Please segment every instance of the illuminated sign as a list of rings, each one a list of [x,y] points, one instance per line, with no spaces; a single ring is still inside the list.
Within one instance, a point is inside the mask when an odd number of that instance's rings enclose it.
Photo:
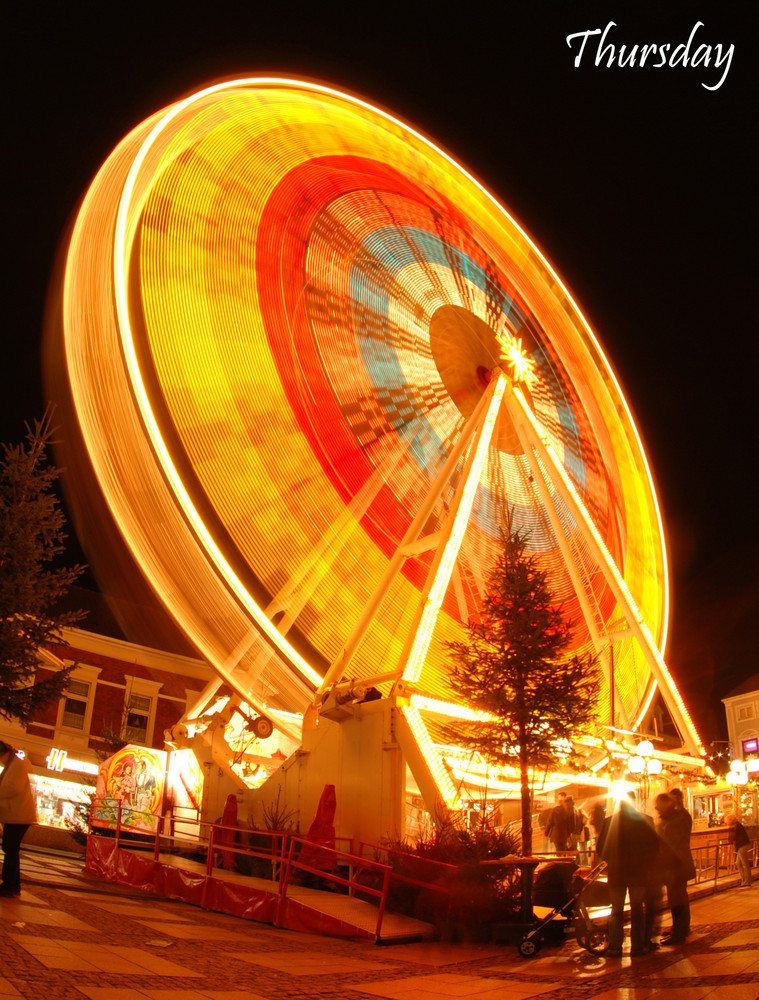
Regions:
[[[46,760],[47,765],[49,770],[61,772],[59,771],[65,770],[94,775],[98,774],[98,766],[90,762],[68,758],[66,749],[56,748],[52,748]]]
[[[55,771],[59,771],[63,770],[67,755],[67,751],[57,748],[53,748],[46,759],[48,769]]]
[[[743,754],[755,753],[759,752],[759,738],[755,737],[742,741]]]

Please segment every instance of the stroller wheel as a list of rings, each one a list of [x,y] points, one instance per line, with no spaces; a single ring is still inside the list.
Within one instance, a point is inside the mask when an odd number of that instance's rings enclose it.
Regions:
[[[588,931],[581,943],[589,952],[600,955],[605,954],[609,947],[609,939],[606,929],[594,927]]]
[[[523,939],[519,946],[519,952],[521,956],[527,958],[534,957],[540,949],[540,942],[535,938],[528,938]]]

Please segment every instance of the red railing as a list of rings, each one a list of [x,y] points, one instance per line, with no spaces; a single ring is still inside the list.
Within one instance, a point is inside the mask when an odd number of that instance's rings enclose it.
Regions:
[[[378,911],[375,932],[376,939],[380,937],[386,907],[391,867],[353,854],[353,838],[336,838],[349,846],[347,851],[315,844],[304,837],[284,831],[269,831],[214,823],[197,825],[209,829],[208,837],[203,837],[200,831],[196,837],[186,835],[179,839],[173,834],[163,834],[159,826],[153,835],[153,856],[155,861],[160,861],[162,842],[170,841],[171,845],[206,853],[206,877],[212,877],[218,854],[223,853],[261,859],[271,864],[272,881],[277,885],[277,892],[282,898],[287,897],[293,871],[297,870],[326,879],[330,882],[347,887],[349,896],[359,891],[378,900]],[[137,811],[119,802],[113,827],[110,820],[96,817],[97,804],[93,804],[90,813],[89,833],[96,835],[98,825],[114,830],[115,848],[120,849],[129,836],[147,838],[149,834],[139,833],[123,821],[126,813],[131,819]],[[299,860],[298,855],[305,846],[316,849],[332,862],[328,866],[318,867]],[[240,832],[249,836],[269,838],[269,847],[260,849],[236,843],[234,839]],[[369,869],[381,876],[381,889],[360,881],[361,872]],[[146,839],[140,840],[129,838],[127,850],[147,845]],[[230,839],[219,840],[220,834],[231,834]]]
[[[374,936],[379,940],[386,906],[390,877],[392,873],[390,866],[366,859],[354,854],[314,844],[306,838],[290,834],[288,853],[284,867],[280,890],[282,897],[286,896],[292,871],[297,870],[309,873],[347,887],[349,896],[357,891],[378,898],[378,912]],[[302,851],[304,847],[315,848],[333,860],[329,868],[310,865],[299,860],[295,851]],[[382,875],[382,885],[379,889],[358,880],[362,871],[367,869]],[[345,870],[349,871],[347,877],[340,872]]]
[[[351,897],[358,892],[378,899],[375,938],[380,938],[391,879],[396,882],[437,892],[450,897],[450,891],[440,880],[457,872],[457,866],[425,858],[384,845],[360,841],[355,854],[352,838],[337,838],[348,845],[348,851],[316,845],[305,837],[289,832],[199,823],[197,836],[176,837],[174,832],[163,834],[159,825],[154,834],[153,854],[155,862],[160,860],[162,842],[169,841],[172,848],[194,848],[197,854],[206,852],[206,876],[212,878],[217,852],[262,859],[271,865],[271,881],[277,885],[277,892],[283,898],[287,897],[293,871],[298,870],[346,887]],[[724,840],[693,849],[697,883],[713,880],[714,890],[723,871],[726,878],[735,874],[734,851]],[[93,834],[93,825],[113,828],[116,849],[120,848],[126,836],[137,833],[122,821],[125,813],[132,817],[137,811],[120,803],[115,818],[115,827],[110,827],[110,820],[95,819],[97,805],[92,803],[89,832]],[[527,891],[527,871],[541,860],[550,860],[550,856],[542,854],[531,859],[512,859],[492,864],[521,867],[523,904],[530,895]],[[393,856],[408,859],[414,868],[434,871],[434,880],[427,876],[420,878],[394,871],[392,865],[377,859],[384,856],[389,861]],[[306,846],[317,849],[332,863],[318,866],[299,860],[299,855]],[[257,848],[236,843],[235,838],[241,833],[270,840],[267,847]],[[381,888],[360,880],[364,871],[374,873],[371,881],[381,881]],[[142,841],[130,841],[129,847],[146,846],[147,834],[140,834]],[[219,842],[219,833],[230,833],[232,838]],[[759,845],[754,841],[754,867],[757,863],[756,850]],[[373,860],[365,856],[365,851],[375,852]],[[208,826],[208,836],[204,838],[200,830]],[[563,859],[570,860],[571,855],[563,854]]]

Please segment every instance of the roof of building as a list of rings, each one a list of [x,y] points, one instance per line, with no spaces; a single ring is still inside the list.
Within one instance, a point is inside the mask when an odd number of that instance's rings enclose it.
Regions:
[[[746,679],[728,693],[723,701],[734,697],[753,692],[759,692],[759,672]]]
[[[96,591],[72,585],[55,606],[57,612],[84,610],[85,615],[76,625],[88,632],[153,648],[163,650],[168,653],[197,658],[198,654],[160,607],[156,605],[151,607],[131,605],[122,598],[115,598]],[[133,634],[131,628],[128,635],[120,622],[128,623],[141,622],[141,628]]]

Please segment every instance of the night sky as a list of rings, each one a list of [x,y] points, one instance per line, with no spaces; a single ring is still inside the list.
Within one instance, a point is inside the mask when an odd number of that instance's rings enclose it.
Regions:
[[[469,2],[447,12],[439,4],[364,5],[249,3],[66,6],[4,17],[5,131],[4,140],[5,302],[0,440],[18,440],[26,420],[42,413],[41,330],[46,289],[60,237],[96,170],[127,131],[154,111],[210,82],[241,74],[303,76],[344,88],[400,116],[442,146],[482,181],[523,225],[571,290],[608,356],[629,401],[653,469],[668,532],[674,620],[666,656],[704,737],[719,737],[724,713],[718,700],[757,669],[753,633],[759,621],[757,523],[754,519],[757,383],[756,322],[752,307],[754,241],[750,236],[756,168],[749,137],[756,129],[756,23],[747,3],[533,3],[528,14],[521,4]],[[619,45],[685,44],[699,20],[689,54],[711,44],[710,66],[655,66],[655,52],[646,67],[618,67]],[[569,48],[567,35],[608,26],[607,42],[616,45],[615,66],[595,65],[598,36],[589,36],[578,68],[579,38]],[[723,58],[734,44],[731,62],[715,67],[719,42]]]

